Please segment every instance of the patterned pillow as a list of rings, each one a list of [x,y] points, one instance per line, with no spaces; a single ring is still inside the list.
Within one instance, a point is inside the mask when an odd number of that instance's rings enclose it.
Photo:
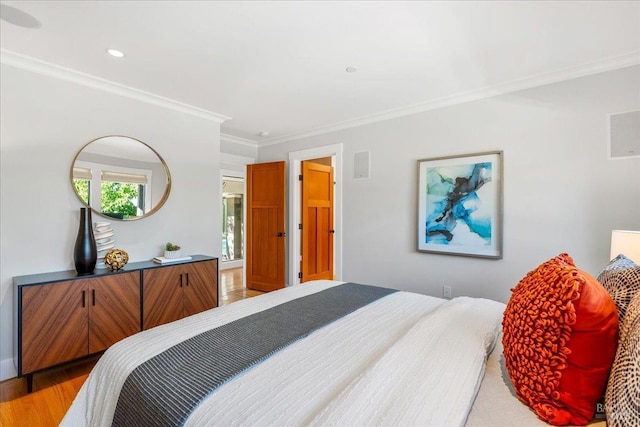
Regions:
[[[506,366],[519,399],[532,408],[540,418],[554,425],[587,424],[593,417],[597,403],[602,396],[616,351],[618,335],[618,324],[615,304],[603,286],[588,274],[576,268],[569,254],[560,254],[527,274],[512,291],[512,296],[506,307],[503,320],[503,343]]]
[[[628,258],[623,254],[619,254],[617,257],[613,258],[603,270],[603,272],[610,270],[615,270],[628,268],[632,267],[636,267],[638,265],[634,261]]]
[[[624,322],[621,324],[620,339],[615,361],[612,368],[608,382],[605,400],[605,407],[607,418],[607,426],[613,427],[640,426],[640,413],[639,409],[640,401],[640,293],[636,293],[628,306]]]
[[[621,254],[612,260],[609,263],[598,276],[597,279],[607,290],[615,302],[618,311],[619,323],[623,324],[627,307],[634,295],[640,292],[640,267],[635,263]]]

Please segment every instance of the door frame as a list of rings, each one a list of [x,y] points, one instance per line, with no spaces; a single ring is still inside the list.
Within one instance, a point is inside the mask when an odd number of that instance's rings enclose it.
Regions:
[[[298,177],[301,173],[301,161],[325,157],[331,157],[335,180],[334,193],[334,227],[335,231],[334,238],[334,274],[336,280],[342,280],[342,239],[343,235],[342,222],[343,166],[343,143],[290,152],[289,153],[289,249],[288,253],[289,267],[289,277],[288,286],[300,284],[298,276],[300,269],[301,235],[298,229],[298,225],[301,221],[301,185]]]

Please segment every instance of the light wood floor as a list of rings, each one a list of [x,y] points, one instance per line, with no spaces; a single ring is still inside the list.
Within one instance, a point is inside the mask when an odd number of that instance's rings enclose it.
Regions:
[[[26,380],[22,378],[17,378],[4,381],[0,383],[0,426],[5,427],[13,426],[20,427],[57,426],[62,419],[89,373],[97,361],[99,356],[94,357],[45,371],[34,375],[33,384],[33,391],[30,395],[26,393]],[[246,298],[262,294],[262,292],[244,289],[242,282],[242,268],[220,271],[220,305],[225,305]]]
[[[247,289],[243,286],[242,268],[234,268],[236,269],[221,270],[220,277],[221,275],[220,292],[220,305],[225,305],[240,300],[263,294],[264,292]]]

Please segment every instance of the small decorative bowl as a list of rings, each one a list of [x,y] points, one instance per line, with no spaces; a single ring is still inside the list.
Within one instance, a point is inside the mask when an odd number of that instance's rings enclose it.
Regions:
[[[181,256],[181,250],[177,250],[171,251],[165,250],[164,255],[165,258],[167,259],[171,259],[180,258]]]
[[[127,263],[129,259],[127,252],[121,249],[112,249],[106,253],[104,259],[104,263],[109,270],[115,271],[119,270],[124,267]]]

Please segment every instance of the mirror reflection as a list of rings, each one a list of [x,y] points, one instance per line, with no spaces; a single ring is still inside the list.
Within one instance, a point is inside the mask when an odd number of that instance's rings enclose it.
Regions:
[[[134,138],[123,136],[105,136],[92,141],[85,145],[76,156],[72,165],[71,176],[73,188],[81,201],[95,212],[106,217],[125,220],[135,220],[151,215],[163,205],[169,194],[171,184],[169,170],[160,155],[148,145]]]

